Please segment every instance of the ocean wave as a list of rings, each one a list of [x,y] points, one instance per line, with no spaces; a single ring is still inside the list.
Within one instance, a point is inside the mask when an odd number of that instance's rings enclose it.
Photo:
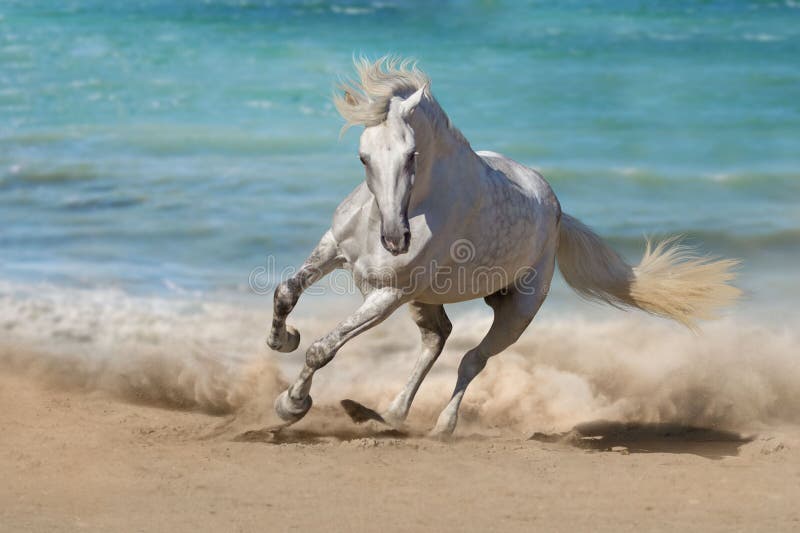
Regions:
[[[97,209],[112,209],[129,208],[146,202],[146,197],[127,195],[95,195],[93,196],[67,196],[60,202],[60,207],[67,210],[84,212]]]
[[[330,11],[337,14],[341,14],[353,16],[367,15],[371,14],[375,12],[375,7],[367,7],[351,6],[334,4],[330,6]]]
[[[195,127],[186,129],[179,127],[157,127],[134,128],[120,133],[115,144],[120,144],[157,155],[213,154],[236,155],[271,155],[302,154],[319,151],[330,146],[331,138],[327,136],[316,136],[305,133],[294,136],[286,134],[279,136],[255,133],[244,129],[209,128],[205,129]]]
[[[765,33],[747,33],[743,35],[743,39],[747,41],[766,42],[772,42],[779,41],[783,40],[783,37],[771,34]]]
[[[46,165],[13,164],[7,167],[6,172],[0,173],[0,185],[13,183],[20,184],[25,183],[34,185],[39,184],[50,184],[69,183],[96,179],[101,174],[96,166],[89,163],[64,163],[52,165]]]
[[[712,245],[734,251],[763,250],[791,250],[799,252],[798,245],[800,245],[800,229],[787,229],[752,233],[746,234],[721,230],[716,231],[699,228],[683,227],[671,231],[667,234],[658,233],[645,235],[628,233],[603,233],[603,238],[614,246],[627,249],[637,249],[642,247],[646,239],[656,241],[674,235],[679,235],[683,241],[689,244]]]
[[[0,143],[13,149],[58,145],[79,142],[83,143],[90,142],[97,148],[127,153],[132,149],[157,157],[192,154],[222,154],[227,156],[248,155],[270,155],[301,154],[329,149],[336,139],[335,123],[331,125],[329,134],[312,135],[307,131],[283,132],[279,137],[263,131],[257,132],[243,128],[220,126],[209,126],[166,124],[136,124],[114,127],[81,127],[49,128],[11,133],[0,137]],[[267,100],[246,101],[243,105],[249,108],[255,107],[266,109],[270,106]],[[318,113],[314,109],[308,108],[297,113]]]
[[[591,183],[615,181],[647,186],[659,187],[666,186],[691,188],[708,184],[723,189],[747,189],[757,186],[782,188],[795,194],[800,194],[800,175],[797,171],[777,172],[748,172],[742,173],[714,171],[692,170],[670,173],[645,168],[620,166],[588,168],[546,167],[538,168],[547,180],[555,184],[562,183],[582,182]]]

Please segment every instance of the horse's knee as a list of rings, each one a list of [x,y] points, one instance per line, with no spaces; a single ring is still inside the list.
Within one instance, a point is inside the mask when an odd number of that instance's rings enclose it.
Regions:
[[[316,370],[323,367],[332,360],[335,355],[334,351],[326,347],[322,341],[316,341],[307,349],[306,356],[306,365],[312,369]]]

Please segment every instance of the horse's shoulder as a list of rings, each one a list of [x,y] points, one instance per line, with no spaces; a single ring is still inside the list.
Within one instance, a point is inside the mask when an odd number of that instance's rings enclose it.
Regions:
[[[332,226],[333,235],[338,241],[345,232],[353,229],[364,207],[368,205],[372,200],[372,196],[367,187],[365,182],[361,182],[338,206],[333,215]]]

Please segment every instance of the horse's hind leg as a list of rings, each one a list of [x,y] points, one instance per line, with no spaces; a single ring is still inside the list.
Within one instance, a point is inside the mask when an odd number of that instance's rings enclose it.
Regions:
[[[288,423],[293,423],[302,418],[311,407],[312,402],[309,394],[314,373],[332,360],[338,350],[349,340],[381,322],[403,303],[403,296],[401,291],[391,288],[376,289],[367,295],[360,308],[342,322],[332,331],[312,344],[306,352],[306,363],[296,381],[275,400],[275,409],[279,417]]]
[[[384,413],[380,414],[351,400],[343,400],[341,404],[356,423],[374,420],[387,423],[395,427],[401,425],[405,421],[416,393],[424,379],[441,353],[447,338],[452,330],[452,326],[442,305],[426,304],[412,301],[409,305],[410,315],[420,329],[422,344],[422,350],[409,379],[406,385],[398,394]]]
[[[465,392],[471,381],[482,371],[490,357],[499,353],[515,342],[531,322],[547,295],[554,268],[554,255],[540,262],[540,267],[535,269],[534,283],[514,286],[489,296],[484,300],[494,309],[494,319],[489,331],[479,344],[465,354],[459,365],[457,382],[450,401],[441,413],[431,436],[444,437],[451,435],[457,425],[458,411]]]
[[[329,230],[322,238],[317,246],[296,273],[279,284],[274,293],[274,312],[271,330],[267,342],[270,348],[283,352],[290,352],[295,350],[299,344],[300,334],[292,327],[286,325],[286,319],[296,304],[303,291],[317,281],[342,264],[336,241]]]

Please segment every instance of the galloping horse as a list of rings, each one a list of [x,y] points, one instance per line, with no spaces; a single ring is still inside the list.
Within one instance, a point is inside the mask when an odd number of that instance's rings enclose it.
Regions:
[[[333,101],[347,125],[364,125],[358,152],[367,178],[336,208],[332,225],[300,269],[275,289],[274,314],[268,345],[277,351],[292,352],[299,346],[299,333],[285,322],[303,291],[335,268],[349,269],[365,302],[332,331],[308,346],[304,366],[297,380],[275,400],[275,410],[287,426],[301,419],[312,406],[310,390],[314,373],[331,361],[339,349],[352,338],[373,327],[406,303],[422,335],[422,352],[407,383],[383,414],[346,399],[342,404],[356,422],[374,418],[397,427],[404,422],[418,388],[442,350],[452,326],[442,305],[482,297],[494,312],[494,320],[484,339],[462,357],[452,398],[441,413],[432,434],[445,437],[454,431],[464,391],[491,358],[515,342],[533,319],[547,295],[556,262],[566,282],[582,296],[618,306],[636,308],[692,326],[696,319],[713,317],[715,310],[735,301],[740,291],[729,284],[736,261],[703,257],[672,239],[647,248],[639,266],[630,266],[593,231],[563,211],[551,187],[538,172],[497,153],[474,151],[431,94],[429,78],[408,60],[385,57],[376,61],[356,60],[357,79],[343,82]]]

